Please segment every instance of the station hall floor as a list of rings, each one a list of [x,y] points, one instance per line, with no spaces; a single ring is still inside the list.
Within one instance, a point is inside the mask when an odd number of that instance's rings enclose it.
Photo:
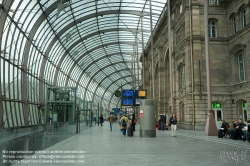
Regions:
[[[242,166],[250,166],[250,143],[239,140],[231,140],[228,138],[219,138],[216,136],[204,136],[204,131],[177,130],[177,137],[171,137],[171,130],[160,131],[156,130],[156,137],[150,138],[140,137],[139,130],[139,125],[136,125],[136,130],[133,137],[123,137],[119,127],[117,123],[113,124],[113,131],[110,131],[108,122],[104,122],[103,126],[94,125],[94,126],[82,132],[45,149],[36,154],[32,155],[35,158],[26,158],[20,163],[12,164],[15,166],[57,166],[65,165],[78,166],[161,166],[233,166],[237,165]]]

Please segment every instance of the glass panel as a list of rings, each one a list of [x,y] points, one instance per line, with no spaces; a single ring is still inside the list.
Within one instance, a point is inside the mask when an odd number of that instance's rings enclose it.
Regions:
[[[248,118],[248,114],[247,113],[248,111],[247,110],[243,110],[243,118],[244,122],[247,122]]]
[[[247,103],[245,102],[243,102],[243,107],[247,107]]]
[[[222,113],[221,115],[222,111],[220,110],[215,111],[217,112],[217,121],[221,121],[222,119]]]
[[[212,0],[213,4],[214,5],[218,5],[218,0]]]
[[[221,103],[216,103],[216,108],[221,108]]]
[[[243,27],[246,27],[247,23],[246,22],[246,9],[243,9],[242,12],[242,17]]]
[[[236,18],[234,17],[232,21],[233,21],[233,33],[235,34],[237,32],[236,25]]]

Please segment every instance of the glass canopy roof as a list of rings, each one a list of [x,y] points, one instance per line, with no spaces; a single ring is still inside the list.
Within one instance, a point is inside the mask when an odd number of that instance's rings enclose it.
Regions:
[[[6,70],[1,70],[2,90],[7,88],[22,78],[19,74],[27,70],[29,82],[34,83],[36,89],[34,93],[39,93],[39,85],[36,80],[44,80],[46,84],[56,86],[76,86],[79,90],[79,94],[83,100],[96,101],[102,101],[103,107],[107,109],[118,105],[120,99],[114,96],[114,92],[121,87],[121,83],[124,89],[132,89],[132,80],[136,80],[136,86],[140,87],[141,74],[142,66],[139,60],[142,50],[143,40],[146,44],[151,34],[150,27],[150,1],[144,0],[28,0],[6,0],[0,0],[2,10],[9,7],[3,30],[1,46],[1,64]],[[152,19],[153,27],[155,27],[160,16],[166,4],[166,0],[152,0]],[[28,99],[37,103],[39,99]],[[13,96],[9,98],[19,98]]]

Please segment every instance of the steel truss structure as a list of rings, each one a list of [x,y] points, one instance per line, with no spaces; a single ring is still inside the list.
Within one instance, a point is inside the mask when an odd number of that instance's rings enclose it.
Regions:
[[[129,89],[141,86],[141,81],[142,65],[139,60],[144,48],[144,41],[147,43],[152,33],[150,23],[153,27],[157,27],[157,22],[166,10],[166,0],[144,0],[29,0],[0,0],[0,48],[1,52],[0,61],[0,80],[1,84],[0,89],[0,128],[18,126],[39,124],[39,106],[45,105],[45,93],[46,86],[70,87],[77,87],[77,93],[83,101],[93,101],[93,108],[99,103],[102,110],[109,110],[120,105],[120,98],[115,97],[114,93],[122,84],[124,89]]]

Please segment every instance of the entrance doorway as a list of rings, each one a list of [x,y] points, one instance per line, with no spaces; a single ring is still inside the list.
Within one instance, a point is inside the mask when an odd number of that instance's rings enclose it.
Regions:
[[[221,103],[217,102],[213,102],[212,105],[212,112],[215,119],[216,124],[217,128],[220,128],[222,124],[223,116],[223,112]]]
[[[250,115],[250,113],[247,109],[247,105],[246,101],[243,101],[242,104],[242,119],[245,124],[250,116],[249,113]]]

